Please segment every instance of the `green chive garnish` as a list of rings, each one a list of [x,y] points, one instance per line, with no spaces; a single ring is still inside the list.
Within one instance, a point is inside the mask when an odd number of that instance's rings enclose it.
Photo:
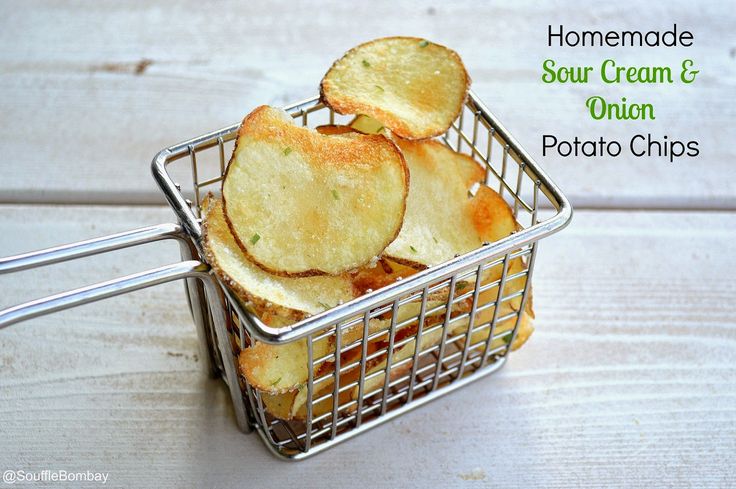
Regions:
[[[288,147],[283,150],[283,155],[285,156],[289,155],[292,151],[293,150],[289,147]]]
[[[261,237],[258,233],[254,233],[252,237],[250,239],[251,244],[255,245],[260,239]]]
[[[422,48],[427,47],[429,43],[427,40],[421,40],[419,43],[419,47]]]
[[[417,253],[417,249],[414,247],[410,245],[410,250],[415,253]]]
[[[282,377],[279,377],[279,378],[271,383],[271,386],[274,386],[279,383],[282,379]]]
[[[362,62],[363,66],[367,68],[371,66],[369,62],[368,61],[364,59],[363,61],[362,59]]]
[[[432,238],[435,244],[438,244],[438,240],[433,236]]]
[[[510,344],[511,341],[512,333],[508,334],[506,334],[502,339],[506,345]]]
[[[469,284],[469,282],[465,281],[460,281],[456,283],[456,291],[460,289],[462,289],[468,286]]]
[[[375,85],[375,86],[379,91],[384,92],[384,91],[383,87],[379,86],[380,85]]]
[[[338,192],[334,189],[332,189],[331,192],[334,200],[339,200],[339,196]]]
[[[326,310],[331,308],[331,306],[322,302],[318,302],[318,304],[324,308]]]

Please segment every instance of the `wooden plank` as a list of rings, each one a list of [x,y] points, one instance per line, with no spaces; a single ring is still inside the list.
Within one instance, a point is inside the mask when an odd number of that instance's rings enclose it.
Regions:
[[[138,2],[101,3],[86,1],[65,4],[44,0],[34,2],[8,1],[0,4],[0,112],[3,179],[0,183],[0,202],[163,203],[149,175],[148,162],[160,148],[238,121],[254,106],[265,103],[281,105],[315,95],[319,80],[332,61],[349,47],[374,37],[399,33],[428,37],[453,47],[464,57],[480,96],[580,207],[669,207],[736,208],[736,186],[731,165],[736,155],[728,130],[736,112],[732,99],[736,83],[733,48],[728,44],[735,18],[726,1],[692,2],[680,0],[660,4],[628,0],[594,8],[583,2],[541,5],[536,2],[487,3],[447,2],[428,7],[412,3],[375,1],[361,5],[330,0],[319,8],[282,1],[220,3],[208,9],[191,0],[165,6]],[[560,63],[597,63],[610,55],[627,64],[670,64],[676,67],[685,56],[697,60],[701,78],[693,86],[545,86],[540,80],[542,59],[554,58]],[[541,157],[541,135],[548,133],[563,138],[615,138],[625,142],[638,131],[675,139],[700,140],[701,157],[669,163],[666,159]],[[570,29],[666,29],[674,23],[695,33],[695,47],[678,49],[579,49],[546,47],[546,24],[563,24]],[[585,115],[584,100],[595,93],[613,100],[622,96],[655,104],[657,119],[651,122],[602,123]]]
[[[299,483],[300,487],[323,487],[327,484],[380,487],[414,487],[459,486],[476,479],[487,487],[727,487],[736,477],[736,321],[731,300],[736,294],[736,256],[730,252],[736,232],[736,213],[652,212],[578,212],[569,229],[541,243],[535,276],[536,333],[501,372],[296,466],[278,461],[269,456],[257,436],[238,433],[225,386],[199,373],[195,335],[180,286],[164,286],[38,320],[0,332],[0,437],[0,468],[25,470],[58,469],[108,472],[112,487],[275,487]],[[163,208],[0,206],[0,249],[4,254],[167,220],[170,213]],[[176,259],[176,245],[152,245],[145,250],[92,258],[75,267],[58,266],[13,277],[0,277],[2,305]]]

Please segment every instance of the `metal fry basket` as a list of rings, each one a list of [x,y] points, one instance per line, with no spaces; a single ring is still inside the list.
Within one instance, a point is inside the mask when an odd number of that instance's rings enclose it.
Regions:
[[[223,377],[229,388],[239,427],[245,432],[256,431],[271,452],[284,459],[300,459],[317,453],[495,371],[505,363],[530,304],[531,282],[539,240],[567,226],[573,212],[565,196],[471,91],[461,115],[441,138],[448,147],[471,156],[486,168],[486,184],[500,193],[512,207],[520,228],[516,233],[347,302],[291,325],[277,328],[266,325],[217,278],[203,259],[200,202],[207,191],[218,191],[239,123],[161,150],[152,161],[153,174],[180,222],[147,227],[77,243],[0,259],[0,273],[18,271],[166,239],[179,240],[183,261],[21,304],[0,311],[0,328],[38,316],[174,280],[184,279],[187,297],[200,342],[200,357],[211,375]],[[238,371],[238,354],[256,341],[277,345],[294,344],[306,354],[307,379],[297,392],[276,396],[258,391]],[[284,108],[304,127],[347,122],[348,117],[335,114],[315,97]],[[301,414],[287,421],[273,416],[274,406],[290,396],[302,396]]]

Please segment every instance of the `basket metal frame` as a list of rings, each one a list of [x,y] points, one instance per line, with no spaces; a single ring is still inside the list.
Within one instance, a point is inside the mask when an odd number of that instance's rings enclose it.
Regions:
[[[158,225],[0,259],[0,275],[172,238],[180,243],[182,262],[75,289],[0,310],[0,329],[28,319],[175,280],[184,280],[187,297],[199,338],[201,363],[210,375],[222,377],[229,388],[238,425],[243,432],[256,431],[273,454],[284,459],[296,460],[311,456],[496,371],[503,366],[515,340],[527,304],[539,240],[567,226],[573,211],[566,197],[471,90],[460,116],[441,138],[446,145],[475,159],[486,169],[486,182],[508,200],[521,227],[516,233],[344,303],[288,326],[274,328],[265,324],[224,285],[218,281],[204,260],[199,212],[202,192],[219,186],[226,167],[227,146],[235,139],[239,123],[163,149],[152,159],[152,173],[180,223]],[[304,345],[307,351],[307,368],[305,413],[302,421],[276,419],[264,406],[268,395],[252,387],[238,372],[237,358],[241,350],[257,341],[275,345]],[[302,125],[347,121],[314,97],[284,108]],[[183,174],[171,165],[180,161],[189,161],[188,176],[192,185],[183,187],[174,181]],[[420,305],[418,314],[400,319],[399,312],[406,304]],[[313,347],[321,341],[332,341],[328,354],[318,357]],[[507,290],[507,283],[524,277],[523,290]],[[369,326],[377,319],[388,321],[383,329],[369,333]],[[524,262],[523,271],[510,273],[509,265],[515,260]],[[484,278],[494,268],[501,277],[489,284]],[[344,341],[346,331],[362,333],[357,340]],[[550,207],[553,215],[540,220],[539,210]],[[516,304],[509,313],[499,314],[503,304]],[[206,176],[204,160],[210,160],[212,176]],[[443,298],[441,302],[427,300],[439,293]],[[476,333],[484,333],[480,341],[473,342]]]
[[[500,194],[509,196],[516,217],[521,211],[530,214],[530,225],[506,238],[489,244],[434,267],[288,326],[272,327],[265,324],[236,298],[223,283],[224,307],[237,318],[237,324],[231,323],[230,330],[239,346],[234,349],[233,362],[238,349],[257,340],[278,346],[306,338],[309,366],[323,364],[329,360],[334,366],[334,371],[321,376],[315,374],[316,369],[309,369],[307,419],[303,427],[272,418],[264,408],[262,395],[240,378],[249,419],[271,452],[282,458],[300,459],[320,452],[390,419],[493,372],[503,365],[510,347],[491,349],[496,323],[510,318],[498,318],[498,304],[513,297],[503,296],[509,260],[521,256],[527,260],[526,283],[530,284],[539,240],[565,227],[571,219],[572,209],[566,197],[471,90],[464,110],[442,139],[451,148],[468,154],[487,168],[487,184],[497,184]],[[205,188],[219,185],[227,163],[225,145],[236,137],[238,123],[181,143],[163,150],[152,161],[153,174],[182,225],[201,252],[201,229],[197,211]],[[417,357],[426,354],[419,343],[414,350],[409,383],[397,393],[391,375],[394,368],[391,357],[395,349],[396,312],[400,305],[413,301],[423,301],[415,336],[403,339],[403,344],[422,336],[427,296],[430,292],[444,287],[453,291],[458,281],[468,278],[476,281],[473,291],[457,299],[451,291],[445,306],[446,312],[441,343],[435,351],[436,365],[434,377],[424,381],[426,391],[417,395],[422,386],[417,376],[420,369]],[[342,349],[341,336],[344,331],[388,311],[393,311],[388,337],[387,364],[383,391],[368,413],[361,404],[367,395],[361,391],[365,380],[367,336],[363,336],[361,361],[346,368],[359,368],[361,373],[358,385],[360,389],[357,411],[347,416],[337,414],[345,408],[338,398],[344,388],[340,383]],[[468,369],[471,333],[448,339],[448,323],[469,318],[468,331],[475,332],[473,321],[478,310],[478,297],[481,290],[480,273],[494,266],[503,268],[501,279],[496,284],[499,294],[491,323],[481,326],[490,328],[489,338],[480,357],[473,358]],[[307,126],[313,113],[329,110],[329,119],[323,123],[334,123],[338,116],[314,97],[284,108],[298,123]],[[189,201],[168,172],[168,165],[183,159],[190,161],[193,202]],[[455,373],[445,379],[440,379],[440,365],[445,359],[447,345],[459,341],[464,344],[455,357],[459,362]],[[220,175],[201,179],[198,161],[206,150],[217,150]],[[336,347],[330,359],[313,357],[313,343],[330,335],[335,337]],[[313,415],[312,408],[320,399],[328,402],[331,394],[333,409],[319,419]],[[471,312],[450,318],[453,305],[468,297],[472,299]],[[541,221],[537,218],[541,198],[545,198],[556,213]],[[334,383],[333,392],[317,397],[315,384],[326,379]],[[532,181],[531,202],[522,195],[523,181]],[[505,344],[511,344],[515,338],[520,315],[517,311],[515,326]],[[529,287],[525,286],[522,294],[520,310],[525,310]],[[499,164],[492,165],[493,149],[500,147]],[[484,130],[486,135],[485,144],[480,141]],[[226,358],[228,352],[219,352],[221,358]],[[226,379],[230,385],[239,379]],[[404,400],[395,404],[397,395]]]

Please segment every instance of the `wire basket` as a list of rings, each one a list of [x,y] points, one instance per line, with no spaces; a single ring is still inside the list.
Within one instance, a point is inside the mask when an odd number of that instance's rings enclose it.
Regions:
[[[500,193],[512,207],[520,229],[516,233],[347,302],[286,327],[268,327],[211,273],[203,257],[199,205],[206,191],[219,191],[239,123],[162,150],[152,161],[153,175],[176,214],[180,223],[155,226],[41,251],[0,259],[0,273],[22,270],[163,239],[177,239],[181,242],[182,262],[30,302],[0,311],[0,328],[33,317],[177,279],[185,279],[187,295],[200,341],[200,354],[211,375],[222,377],[229,387],[238,423],[244,432],[256,431],[273,454],[286,459],[300,459],[317,453],[501,368],[515,341],[528,306],[538,240],[565,227],[573,212],[566,198],[471,91],[461,115],[441,138],[448,147],[471,156],[486,168],[486,184]],[[238,354],[256,341],[279,345],[294,345],[304,351],[307,377],[300,390],[282,396],[301,396],[300,415],[288,421],[271,416],[280,401],[277,396],[260,392],[238,373]],[[350,118],[336,114],[315,97],[285,108],[302,126],[347,123]]]

